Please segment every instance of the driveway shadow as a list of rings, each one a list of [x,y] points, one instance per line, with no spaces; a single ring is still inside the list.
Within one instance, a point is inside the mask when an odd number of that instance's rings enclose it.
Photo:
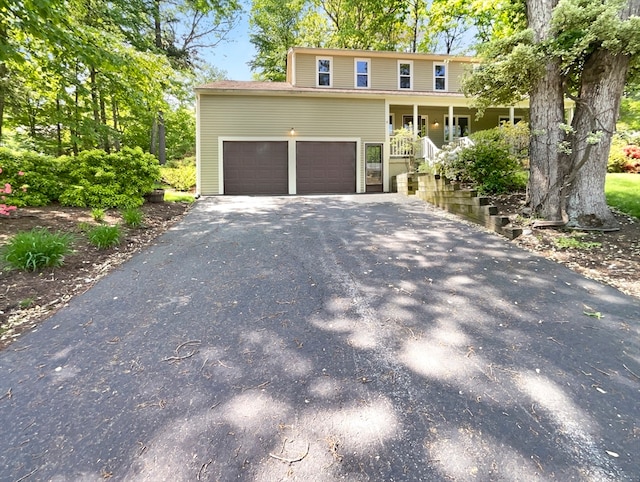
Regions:
[[[9,394],[0,400],[2,480],[295,480],[514,480],[637,480],[640,473],[640,302],[517,247],[502,238],[455,219],[423,203],[394,195],[351,196],[206,198],[153,245],[0,354],[0,394]]]

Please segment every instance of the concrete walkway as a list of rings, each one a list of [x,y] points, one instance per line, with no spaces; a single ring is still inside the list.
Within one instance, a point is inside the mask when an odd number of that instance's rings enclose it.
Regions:
[[[640,475],[640,302],[514,246],[502,238],[456,220],[419,201],[392,195],[202,199],[185,219],[148,248],[0,354],[0,480],[252,481],[411,481],[546,481],[638,481]]]

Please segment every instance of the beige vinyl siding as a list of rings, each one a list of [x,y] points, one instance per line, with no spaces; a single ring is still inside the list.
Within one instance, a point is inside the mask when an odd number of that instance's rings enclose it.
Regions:
[[[371,89],[380,90],[398,90],[398,61],[404,60],[413,63],[413,91],[429,92],[434,91],[433,78],[434,63],[446,63],[448,72],[448,92],[461,92],[461,80],[464,74],[473,67],[471,63],[456,61],[447,62],[445,57],[440,60],[423,60],[403,57],[401,53],[394,57],[386,57],[366,56],[362,51],[357,51],[350,55],[325,55],[332,58],[332,88],[341,89],[348,89],[355,88],[354,81],[354,58],[369,58],[371,73]],[[320,52],[316,55],[299,53],[295,55],[296,87],[317,87],[316,72],[316,58],[324,56]]]
[[[478,120],[478,125],[480,125],[482,129],[489,129],[498,126],[500,117],[509,117],[509,109],[502,109],[490,108],[485,111],[484,117]],[[523,120],[528,122],[528,110],[524,109],[514,109],[514,117],[519,118]]]
[[[397,59],[393,58],[374,58],[371,59],[371,88],[378,90],[397,90],[398,86],[398,66]]]
[[[198,189],[201,194],[219,194],[218,188],[219,170],[219,166],[217,161],[218,151],[218,140],[216,136],[209,134],[215,132],[216,126],[221,123],[220,115],[210,97],[205,95],[200,94],[198,97],[197,114],[197,140],[198,178],[199,182]]]
[[[422,91],[433,91],[433,62],[429,61],[415,61],[414,64],[414,83],[413,90]]]
[[[447,64],[448,66],[448,91],[453,92],[461,92],[461,85],[464,75],[472,69],[472,64],[459,62],[451,62]]]
[[[351,89],[355,88],[354,81],[354,57],[336,56],[333,59],[333,87],[340,89]]]
[[[296,87],[316,87],[317,82],[316,79],[316,56],[314,55],[297,54],[295,57],[296,81]]]
[[[219,194],[223,191],[219,183],[219,162],[218,137],[246,137],[248,141],[252,138],[276,137],[284,139],[291,138],[290,129],[295,128],[295,139],[320,138],[340,140],[346,138],[360,138],[362,151],[366,142],[385,142],[385,104],[383,99],[352,99],[340,98],[288,96],[216,95],[201,94],[200,111],[202,118],[200,122],[201,149],[200,156],[201,182],[200,190],[203,195]],[[360,190],[365,191],[364,162],[360,174],[361,183]],[[365,152],[361,152],[359,157],[363,158]]]

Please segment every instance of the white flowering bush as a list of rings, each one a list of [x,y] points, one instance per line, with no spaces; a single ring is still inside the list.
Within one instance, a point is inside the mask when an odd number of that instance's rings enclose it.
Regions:
[[[436,157],[436,171],[450,180],[471,183],[480,193],[494,194],[522,190],[527,180],[518,174],[522,171],[521,163],[510,151],[510,145],[500,136],[500,132],[495,130],[479,131],[473,137],[475,144],[467,147],[451,144],[445,145]]]
[[[440,151],[436,154],[434,162],[434,169],[436,173],[438,173],[451,180],[462,180],[465,169],[464,163],[461,160],[461,154],[464,148],[459,145],[450,142],[449,144],[443,145]]]

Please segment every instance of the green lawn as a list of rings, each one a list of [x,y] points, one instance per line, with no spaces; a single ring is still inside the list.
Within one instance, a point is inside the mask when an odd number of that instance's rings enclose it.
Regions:
[[[631,215],[640,218],[640,174],[627,174],[609,173],[606,178],[605,192],[607,201],[609,205],[623,212]]]
[[[195,201],[193,193],[184,192],[169,190],[165,190],[164,200],[167,202],[186,202],[191,203]]]

